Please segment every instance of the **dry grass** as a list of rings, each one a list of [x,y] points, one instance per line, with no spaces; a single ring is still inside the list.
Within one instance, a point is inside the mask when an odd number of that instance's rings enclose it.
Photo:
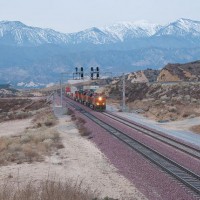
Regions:
[[[75,119],[75,122],[76,126],[78,129],[81,136],[89,136],[91,134],[91,130],[90,132],[87,127],[85,125],[86,121],[82,118],[79,117]]]
[[[193,126],[189,129],[192,131],[196,133],[200,133],[200,125],[195,125],[197,126]]]
[[[91,133],[92,132],[88,130],[86,126],[85,128],[85,123],[86,123],[85,119],[84,119],[80,117],[76,117],[76,116],[73,110],[69,109],[68,108],[67,114],[71,116],[71,120],[75,122],[76,126],[78,129],[81,136],[89,136]]]
[[[60,140],[60,134],[56,131],[52,129],[48,129],[40,128],[39,129],[33,130],[28,129],[23,135],[21,135],[13,137],[1,137],[0,140],[0,165],[6,165],[13,162],[19,164],[25,162],[42,161],[43,159],[43,155],[50,155],[52,151],[56,151],[58,149],[63,148],[63,146]]]
[[[32,122],[33,122],[34,125],[33,128],[38,128],[43,126],[50,127],[51,127],[57,124],[57,120],[51,108],[49,107],[47,108],[46,108],[37,113]]]
[[[83,183],[82,182],[78,182],[74,184],[70,181],[64,181],[64,182],[52,180],[39,181],[39,182],[30,181],[25,184],[22,185],[17,182],[12,182],[9,180],[4,182],[4,183],[0,188],[0,199],[3,200],[91,200],[98,199],[97,196],[98,196],[97,192],[93,192],[88,189],[90,188],[87,188],[83,187]]]

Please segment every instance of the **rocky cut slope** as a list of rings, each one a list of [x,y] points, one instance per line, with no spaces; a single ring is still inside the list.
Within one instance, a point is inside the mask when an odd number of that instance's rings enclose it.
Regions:
[[[183,64],[169,64],[164,67],[161,71],[157,79],[158,82],[162,82],[179,81],[200,81],[200,61],[196,61],[194,62]]]

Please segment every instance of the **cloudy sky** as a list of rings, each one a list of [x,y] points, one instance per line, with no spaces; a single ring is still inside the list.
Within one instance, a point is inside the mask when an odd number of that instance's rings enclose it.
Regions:
[[[200,0],[0,0],[0,21],[4,20],[21,21],[27,25],[40,27],[43,28],[51,28],[61,32],[74,32],[95,26],[99,27],[112,24],[121,21],[135,21],[146,20],[153,23],[164,24],[174,21],[180,18],[186,18],[200,21]]]

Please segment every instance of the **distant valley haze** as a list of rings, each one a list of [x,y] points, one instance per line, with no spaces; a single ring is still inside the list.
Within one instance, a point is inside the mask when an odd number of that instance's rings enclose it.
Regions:
[[[200,60],[200,21],[181,18],[165,25],[153,24],[146,21],[128,22],[119,22],[108,26],[100,27],[93,27],[79,32],[69,33],[61,33],[55,30],[29,26],[19,21],[0,21],[0,80],[4,83],[10,83],[20,86],[44,86],[49,83],[58,81],[62,72],[71,71],[76,67],[82,66],[85,69],[98,66],[102,71],[121,72],[129,72],[148,68],[157,69],[164,67],[168,63],[182,63]]]

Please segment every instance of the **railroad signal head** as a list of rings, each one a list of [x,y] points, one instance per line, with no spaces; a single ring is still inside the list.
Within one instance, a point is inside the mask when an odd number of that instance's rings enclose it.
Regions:
[[[78,72],[78,67],[75,67],[75,70],[77,74]]]
[[[93,75],[94,69],[95,68],[91,67],[90,77],[93,81]]]
[[[90,76],[93,81],[93,72],[91,72]]]
[[[82,80],[84,77],[83,68],[82,66],[80,69],[80,76]]]
[[[99,67],[96,67],[96,74],[97,72],[96,76],[98,80],[99,77]]]

